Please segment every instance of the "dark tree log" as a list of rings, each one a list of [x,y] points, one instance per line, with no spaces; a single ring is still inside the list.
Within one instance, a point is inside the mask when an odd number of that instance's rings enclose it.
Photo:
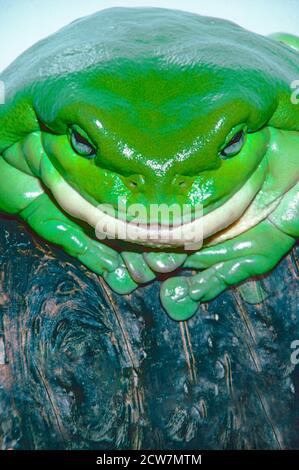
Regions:
[[[298,384],[290,358],[292,341],[299,338],[297,318],[298,310],[298,261],[295,250],[269,275],[258,281],[251,281],[224,293],[212,302],[202,305],[199,313],[188,322],[176,323],[169,319],[160,306],[158,281],[127,296],[117,296],[95,275],[57,248],[49,245],[30,233],[20,222],[2,216],[0,239],[1,280],[0,303],[0,447],[16,449],[159,449],[298,448],[298,415],[295,388]]]

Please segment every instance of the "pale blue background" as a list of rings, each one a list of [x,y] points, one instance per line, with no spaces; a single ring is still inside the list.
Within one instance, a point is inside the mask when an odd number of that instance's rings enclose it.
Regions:
[[[52,33],[64,25],[81,16],[92,13],[101,9],[113,6],[155,6],[180,9],[192,11],[205,15],[216,16],[230,19],[251,30],[264,34],[276,31],[284,31],[299,34],[299,0],[188,0],[182,1],[176,0],[64,0],[0,0],[0,71],[5,67],[18,55],[38,40]]]

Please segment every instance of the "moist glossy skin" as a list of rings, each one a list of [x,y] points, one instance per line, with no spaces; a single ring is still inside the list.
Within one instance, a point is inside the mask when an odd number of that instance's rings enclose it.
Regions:
[[[230,22],[177,11],[151,8],[113,8],[76,21],[28,50],[0,75],[6,87],[6,103],[0,106],[0,210],[21,216],[42,237],[59,245],[105,279],[112,289],[124,294],[154,279],[158,272],[170,273],[161,290],[161,301],[169,315],[176,320],[185,320],[194,314],[200,302],[211,300],[228,286],[236,284],[251,276],[265,273],[272,269],[294,244],[299,231],[298,205],[299,106],[291,102],[292,82],[299,78],[299,38],[281,34],[269,39],[249,32]],[[109,219],[108,234],[113,224],[126,226],[118,207],[119,197],[128,205],[141,204],[148,209],[153,204],[188,206],[195,218],[195,228],[204,232],[204,246],[197,251],[186,250],[185,240],[147,240],[147,228],[143,224],[137,246],[129,237],[120,244],[99,241],[87,227],[95,227],[103,214],[96,208],[103,203],[115,207],[115,219]],[[170,274],[178,267],[199,270],[197,275],[189,277]],[[155,223],[154,234],[163,227],[163,220],[158,215],[155,221],[146,217],[143,223]],[[203,206],[203,217],[197,218],[194,211],[199,204]],[[178,222],[174,217],[172,221],[174,232]],[[184,224],[185,237],[191,225]]]

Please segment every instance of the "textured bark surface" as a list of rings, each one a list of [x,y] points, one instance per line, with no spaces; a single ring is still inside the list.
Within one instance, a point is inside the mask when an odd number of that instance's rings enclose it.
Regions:
[[[116,296],[99,278],[56,247],[50,246],[33,235],[18,221],[3,217],[0,221],[0,276],[0,447],[16,449],[147,449],[298,448],[298,403],[296,371],[290,362],[292,340],[299,339],[298,324],[298,261],[295,250],[269,275],[258,281],[252,281],[224,293],[211,303],[202,305],[198,314],[188,322],[176,323],[169,319],[160,306],[158,281],[127,296]]]

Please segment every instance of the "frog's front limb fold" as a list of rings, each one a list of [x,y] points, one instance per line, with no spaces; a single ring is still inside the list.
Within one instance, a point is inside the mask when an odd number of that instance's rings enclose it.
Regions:
[[[20,215],[36,233],[45,239],[62,247],[66,252],[75,257],[87,267],[97,274],[102,275],[108,284],[118,293],[128,293],[135,289],[137,285],[131,278],[119,254],[112,249],[86,235],[81,227],[70,220],[63,213],[50,198],[47,194],[42,194],[24,209],[20,211]]]
[[[228,287],[239,283],[252,276],[264,274],[271,270],[290,249],[295,242],[294,238],[286,234],[276,227],[270,221],[266,220],[236,238],[215,246],[203,249],[189,257],[184,266],[188,268],[203,269],[200,273],[192,277],[183,276],[170,278],[162,284],[161,293],[161,301],[168,314],[175,320],[185,320],[191,317],[196,311],[200,303],[211,300]]]

